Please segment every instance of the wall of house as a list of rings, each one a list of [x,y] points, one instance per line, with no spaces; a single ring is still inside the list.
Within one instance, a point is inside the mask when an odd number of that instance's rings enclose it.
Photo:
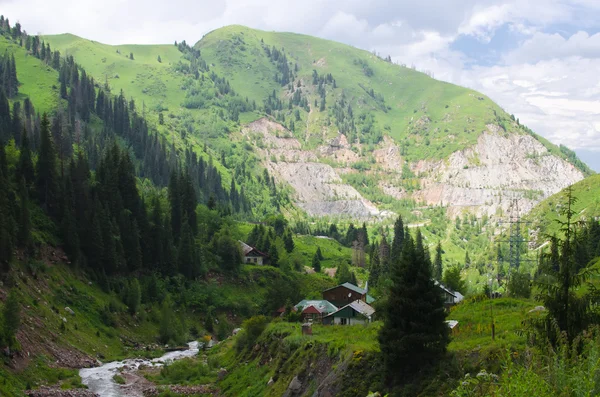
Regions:
[[[246,256],[245,258],[246,262],[244,263],[252,264],[263,265],[263,257],[259,256]]]
[[[452,304],[456,303],[453,301],[455,300],[454,296],[451,295],[447,293],[445,293],[445,303],[448,304]]]
[[[364,317],[335,317],[334,320],[334,324],[337,325],[341,325],[342,323],[342,319],[343,319],[347,320],[345,325],[347,325],[365,324],[367,321]]]
[[[339,287],[331,290],[323,292],[323,299],[329,301],[335,305],[339,307],[348,304],[357,300],[364,300],[364,296],[356,292],[344,287]]]

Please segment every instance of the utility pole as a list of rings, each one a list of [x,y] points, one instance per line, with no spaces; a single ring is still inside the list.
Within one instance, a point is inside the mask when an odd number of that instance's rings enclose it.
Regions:
[[[491,276],[491,272],[490,274],[489,281],[490,285],[489,292],[490,309],[491,329],[492,340],[495,340],[495,326],[493,310],[493,300],[492,302],[493,296],[492,288],[493,284],[493,279]],[[490,263],[490,268],[491,270],[492,266]]]

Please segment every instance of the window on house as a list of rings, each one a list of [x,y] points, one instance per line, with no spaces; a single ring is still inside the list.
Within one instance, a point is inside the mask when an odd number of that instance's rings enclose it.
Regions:
[[[347,325],[347,320],[348,322],[347,318],[341,318],[341,325]]]

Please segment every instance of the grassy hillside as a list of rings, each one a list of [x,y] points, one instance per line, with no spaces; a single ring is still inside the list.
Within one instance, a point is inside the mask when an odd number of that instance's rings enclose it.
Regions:
[[[8,52],[14,54],[18,72],[17,77],[19,81],[19,95],[13,99],[21,101],[28,97],[35,100],[34,105],[37,111],[42,112],[51,111],[57,108],[59,104],[59,99],[57,77],[57,72],[47,65],[40,63],[38,59],[31,55],[22,47],[0,35],[0,53]]]
[[[167,134],[177,131],[169,137],[177,143],[183,130],[197,137],[196,144],[208,139],[218,146],[225,145],[218,138],[228,131],[237,129],[239,124],[257,120],[265,110],[264,103],[271,96],[287,105],[295,90],[275,79],[276,74],[281,77],[280,64],[268,55],[266,48],[275,49],[286,55],[295,88],[300,84],[303,98],[307,100],[308,107],[299,108],[299,118],[292,127],[289,122],[294,118],[295,107],[278,110],[272,115],[295,132],[307,145],[312,146],[336,135],[341,126],[337,116],[355,124],[355,137],[362,143],[376,142],[384,135],[389,135],[401,143],[404,157],[412,161],[427,158],[444,158],[453,152],[473,144],[488,123],[496,123],[512,131],[522,132],[526,130],[515,124],[503,110],[484,95],[468,89],[436,80],[410,68],[390,63],[368,52],[347,45],[309,36],[291,33],[264,32],[233,24],[206,34],[193,48],[200,50],[200,57],[207,65],[206,71],[199,73],[202,80],[212,73],[226,79],[240,97],[256,104],[256,111],[243,111],[235,121],[218,115],[226,105],[191,107],[182,106],[195,82],[179,66],[190,65],[190,59],[174,45],[128,45],[110,46],[68,34],[42,37],[63,54],[71,55],[101,83],[107,83],[115,93],[124,89],[125,95],[145,104],[147,116],[158,124],[158,113],[165,113],[165,125],[157,127]],[[331,74],[336,86],[326,83],[323,97],[313,83],[313,70],[321,77]],[[337,106],[346,111],[350,104],[354,114],[340,116]],[[542,140],[556,154],[565,157],[554,145]],[[320,110],[321,97],[326,99],[325,108]]]
[[[578,199],[574,206],[575,215],[574,220],[591,219],[600,215],[600,175],[595,174],[590,176],[579,182],[572,185],[572,195]],[[565,189],[539,203],[529,214],[527,218],[533,222],[531,227],[539,230],[542,235],[551,235],[557,233],[559,229],[559,224],[553,220],[559,218],[559,210],[564,203]]]
[[[300,324],[273,320],[257,339],[248,345],[243,333],[225,341],[207,353],[207,360],[195,359],[176,363],[168,369],[150,376],[152,380],[164,384],[192,384],[214,383],[224,396],[280,396],[285,394],[294,377],[301,381],[297,395],[313,395],[317,390],[321,394],[344,396],[366,396],[369,391],[383,391],[382,366],[377,338],[381,323],[377,322],[366,325],[340,326],[312,325],[312,335],[302,335]],[[453,333],[447,360],[439,363],[439,369],[434,376],[415,379],[411,387],[415,387],[425,395],[447,395],[466,373],[476,373],[482,368],[498,372],[502,357],[509,351],[520,351],[525,348],[525,337],[517,335],[521,322],[535,303],[530,301],[511,299],[498,299],[491,302],[494,307],[496,330],[496,340],[492,342],[489,330],[489,300],[465,302],[453,308],[447,318],[459,321],[459,326]],[[225,368],[228,372],[224,379],[217,378],[217,368]]]
[[[127,97],[132,97],[144,102],[148,109],[154,109],[164,104],[174,104],[180,100],[182,78],[171,72],[172,65],[181,59],[182,54],[172,45],[125,45],[115,46],[107,45],[68,34],[43,37],[54,48],[60,50],[63,56],[72,56],[101,84],[108,83],[112,90],[117,93],[121,90],[125,91]],[[134,59],[130,60],[130,54],[134,54]],[[158,62],[159,55],[162,62]]]
[[[408,153],[412,158],[443,158],[454,151],[474,143],[486,124],[496,121],[495,111],[499,116],[504,114],[498,106],[482,94],[457,86],[435,80],[422,73],[387,62],[370,53],[342,44],[309,36],[291,33],[264,32],[235,25],[216,30],[208,34],[196,44],[202,55],[221,74],[228,78],[242,95],[261,101],[275,90],[282,99],[291,96],[287,89],[273,80],[277,70],[266,54],[262,46],[271,46],[286,52],[290,64],[300,67],[297,73],[303,87],[311,84],[314,69],[321,75],[331,73],[338,88],[327,87],[327,103],[331,106],[344,95],[357,115],[374,115],[375,123],[372,133],[383,132],[410,146]],[[302,115],[308,119],[309,133],[319,133],[327,118],[331,117],[330,112],[320,112],[312,106],[314,99],[318,97],[313,87],[306,87],[310,94],[311,115]],[[384,100],[377,100],[366,92],[371,89]],[[330,134],[334,134],[335,128],[328,128]]]

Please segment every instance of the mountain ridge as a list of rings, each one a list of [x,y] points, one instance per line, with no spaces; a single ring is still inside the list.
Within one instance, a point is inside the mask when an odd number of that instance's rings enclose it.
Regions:
[[[261,31],[238,25],[230,25],[207,33],[192,48],[183,42],[177,46],[139,45],[141,55],[135,56],[134,46],[107,46],[71,36],[47,36],[51,45],[74,55],[93,75],[103,75],[107,83],[146,103],[148,118],[157,122],[157,128],[184,147],[190,139],[234,156],[247,156],[237,148],[230,148],[233,140],[257,159],[259,168],[273,173],[284,190],[289,188],[296,205],[312,216],[336,216],[341,214],[351,218],[367,218],[391,211],[408,215],[417,204],[447,206],[452,217],[465,210],[479,214],[493,215],[506,209],[498,198],[506,188],[527,202],[524,208],[530,209],[541,199],[584,177],[591,171],[575,158],[574,164],[581,172],[569,171],[570,158],[562,149],[539,137],[483,94],[449,83],[439,81],[413,69],[392,63],[364,50],[328,40],[300,34]],[[503,183],[479,195],[480,199],[465,205],[474,190],[450,182],[448,174],[458,175],[468,184],[470,174],[486,175],[486,166],[499,166],[480,162],[475,152],[455,169],[448,171],[448,162],[459,153],[481,147],[480,137],[490,131],[498,135],[530,137],[542,146],[530,153],[521,153],[516,142],[506,151],[520,153],[519,162],[529,164],[537,170],[526,179]],[[283,166],[294,167],[289,160],[281,162],[281,148],[260,147],[265,143],[256,140],[247,148],[243,130],[263,117],[279,125],[298,142],[299,150],[311,156],[307,166],[329,173],[328,182],[317,189],[324,188],[326,193],[314,205],[301,194],[306,188],[297,184]],[[351,194],[360,207],[343,205],[333,185],[346,184],[359,195]],[[568,174],[567,181],[561,174],[552,179],[552,168],[536,167],[542,156],[561,159],[554,165]],[[445,178],[446,193],[433,200],[436,181]],[[386,150],[395,152],[393,165],[380,161]],[[537,178],[547,182],[548,188],[529,182]],[[99,60],[98,52],[115,52]],[[341,148],[335,146],[342,136],[346,143]],[[164,127],[157,121],[161,113],[166,121]],[[232,93],[238,100],[226,100]],[[314,179],[310,171],[304,180]],[[281,129],[272,125],[275,134]],[[159,54],[163,62],[155,62]]]

